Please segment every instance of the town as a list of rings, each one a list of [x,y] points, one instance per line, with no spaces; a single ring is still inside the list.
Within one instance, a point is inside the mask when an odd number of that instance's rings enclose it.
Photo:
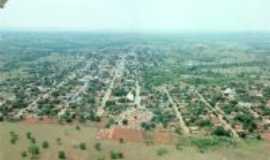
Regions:
[[[222,37],[214,33],[194,36],[185,34],[164,35],[108,34],[108,35],[85,33],[53,33],[1,32],[0,47],[0,120],[4,123],[43,124],[89,126],[96,128],[95,139],[103,141],[119,141],[141,143],[172,144],[176,143],[179,137],[185,137],[216,138],[222,142],[236,143],[252,139],[260,141],[270,141],[270,76],[269,35],[265,36],[238,33]]]

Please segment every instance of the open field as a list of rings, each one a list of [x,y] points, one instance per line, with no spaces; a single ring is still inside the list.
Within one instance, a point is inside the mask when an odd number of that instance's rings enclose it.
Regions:
[[[0,148],[0,159],[3,160],[11,159],[9,160],[21,159],[21,153],[26,150],[30,143],[26,136],[26,132],[31,132],[40,147],[43,140],[44,142],[46,139],[49,143],[49,149],[44,149],[41,147],[40,152],[39,159],[44,160],[58,160],[58,151],[63,149],[66,153],[69,160],[96,160],[103,157],[106,159],[110,159],[110,152],[113,150],[121,151],[124,155],[124,159],[131,160],[136,160],[140,159],[145,160],[155,160],[160,159],[173,160],[178,159],[201,160],[214,160],[218,159],[225,160],[237,160],[241,159],[250,160],[256,159],[261,160],[268,160],[270,155],[269,151],[270,143],[255,141],[244,142],[235,146],[218,146],[220,147],[210,149],[204,153],[201,153],[195,146],[183,145],[181,150],[176,149],[175,145],[146,144],[144,143],[121,143],[117,141],[100,141],[95,138],[97,129],[93,127],[80,126],[80,130],[76,130],[76,125],[67,125],[61,126],[57,124],[29,124],[22,122],[18,123],[0,123],[0,130],[1,139]],[[18,141],[14,144],[10,144],[9,133],[10,131],[14,131],[19,137]],[[86,142],[86,150],[79,150],[78,145],[82,142]],[[101,151],[97,151],[94,147],[96,143],[101,143]],[[168,152],[161,156],[157,154],[160,149],[166,150]],[[57,144],[57,138],[61,138],[61,145]]]

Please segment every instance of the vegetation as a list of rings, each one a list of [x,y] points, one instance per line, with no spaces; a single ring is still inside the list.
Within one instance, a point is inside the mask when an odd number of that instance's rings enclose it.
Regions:
[[[100,144],[99,142],[95,144],[94,147],[97,151],[101,151],[102,150],[101,146],[101,142]]]
[[[81,143],[80,142],[79,147],[81,150],[86,150],[87,149],[86,144],[87,143]]]
[[[58,154],[58,158],[62,160],[66,159],[66,155],[64,151],[59,151]]]
[[[43,143],[42,141],[42,148],[46,149],[49,148],[49,145],[48,141],[44,141]]]
[[[15,132],[11,131],[10,134],[10,140],[11,144],[16,144],[16,143],[18,140],[18,136]]]
[[[111,159],[115,160],[116,159],[123,159],[124,157],[123,153],[122,153],[118,151],[113,150],[112,152],[111,150]]]
[[[157,155],[159,156],[163,156],[169,153],[168,152],[166,149],[162,148],[160,148],[159,150],[158,148]]]

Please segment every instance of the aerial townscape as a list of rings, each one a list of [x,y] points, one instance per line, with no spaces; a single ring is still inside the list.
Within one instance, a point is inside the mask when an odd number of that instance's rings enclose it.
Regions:
[[[245,0],[207,0],[201,1],[193,0],[59,0],[0,0],[0,160],[270,160],[270,0],[249,1]]]
[[[175,34],[112,34],[92,33],[10,32],[1,32],[0,43],[0,153],[0,159],[39,159],[43,160],[66,159],[76,160],[93,159],[101,160],[110,159],[201,159],[240,159],[265,159],[269,158],[270,136],[270,35],[265,33],[247,34],[243,33]]]

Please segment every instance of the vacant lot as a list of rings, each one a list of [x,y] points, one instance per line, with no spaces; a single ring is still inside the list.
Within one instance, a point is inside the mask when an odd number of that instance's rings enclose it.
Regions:
[[[67,159],[74,160],[93,160],[105,158],[106,159],[111,159],[111,151],[115,150],[123,153],[124,159],[131,160],[156,160],[160,159],[173,160],[180,159],[203,160],[201,159],[210,160],[215,160],[219,159],[224,160],[237,160],[241,159],[250,160],[264,160],[269,159],[270,154],[269,150],[270,148],[270,144],[263,142],[243,142],[235,147],[222,147],[210,150],[205,153],[199,152],[197,148],[193,146],[183,146],[181,150],[176,149],[175,145],[157,145],[153,144],[149,145],[142,143],[121,143],[117,141],[102,141],[96,140],[96,135],[97,129],[94,127],[84,126],[76,127],[76,125],[69,125],[47,124],[27,124],[22,122],[18,123],[0,123],[0,160],[16,160],[23,159],[21,155],[23,151],[27,151],[27,147],[31,144],[27,138],[27,132],[31,132],[32,137],[36,138],[36,143],[40,148],[40,152],[39,159],[44,160],[58,160],[58,152],[61,150],[65,151]],[[15,144],[11,144],[10,139],[10,132],[12,131],[19,136]],[[43,149],[41,145],[43,141],[49,141],[49,149]],[[87,145],[85,150],[80,149],[79,144],[84,143]],[[95,147],[97,143],[100,143],[100,150]],[[29,153],[26,159],[29,159]]]

